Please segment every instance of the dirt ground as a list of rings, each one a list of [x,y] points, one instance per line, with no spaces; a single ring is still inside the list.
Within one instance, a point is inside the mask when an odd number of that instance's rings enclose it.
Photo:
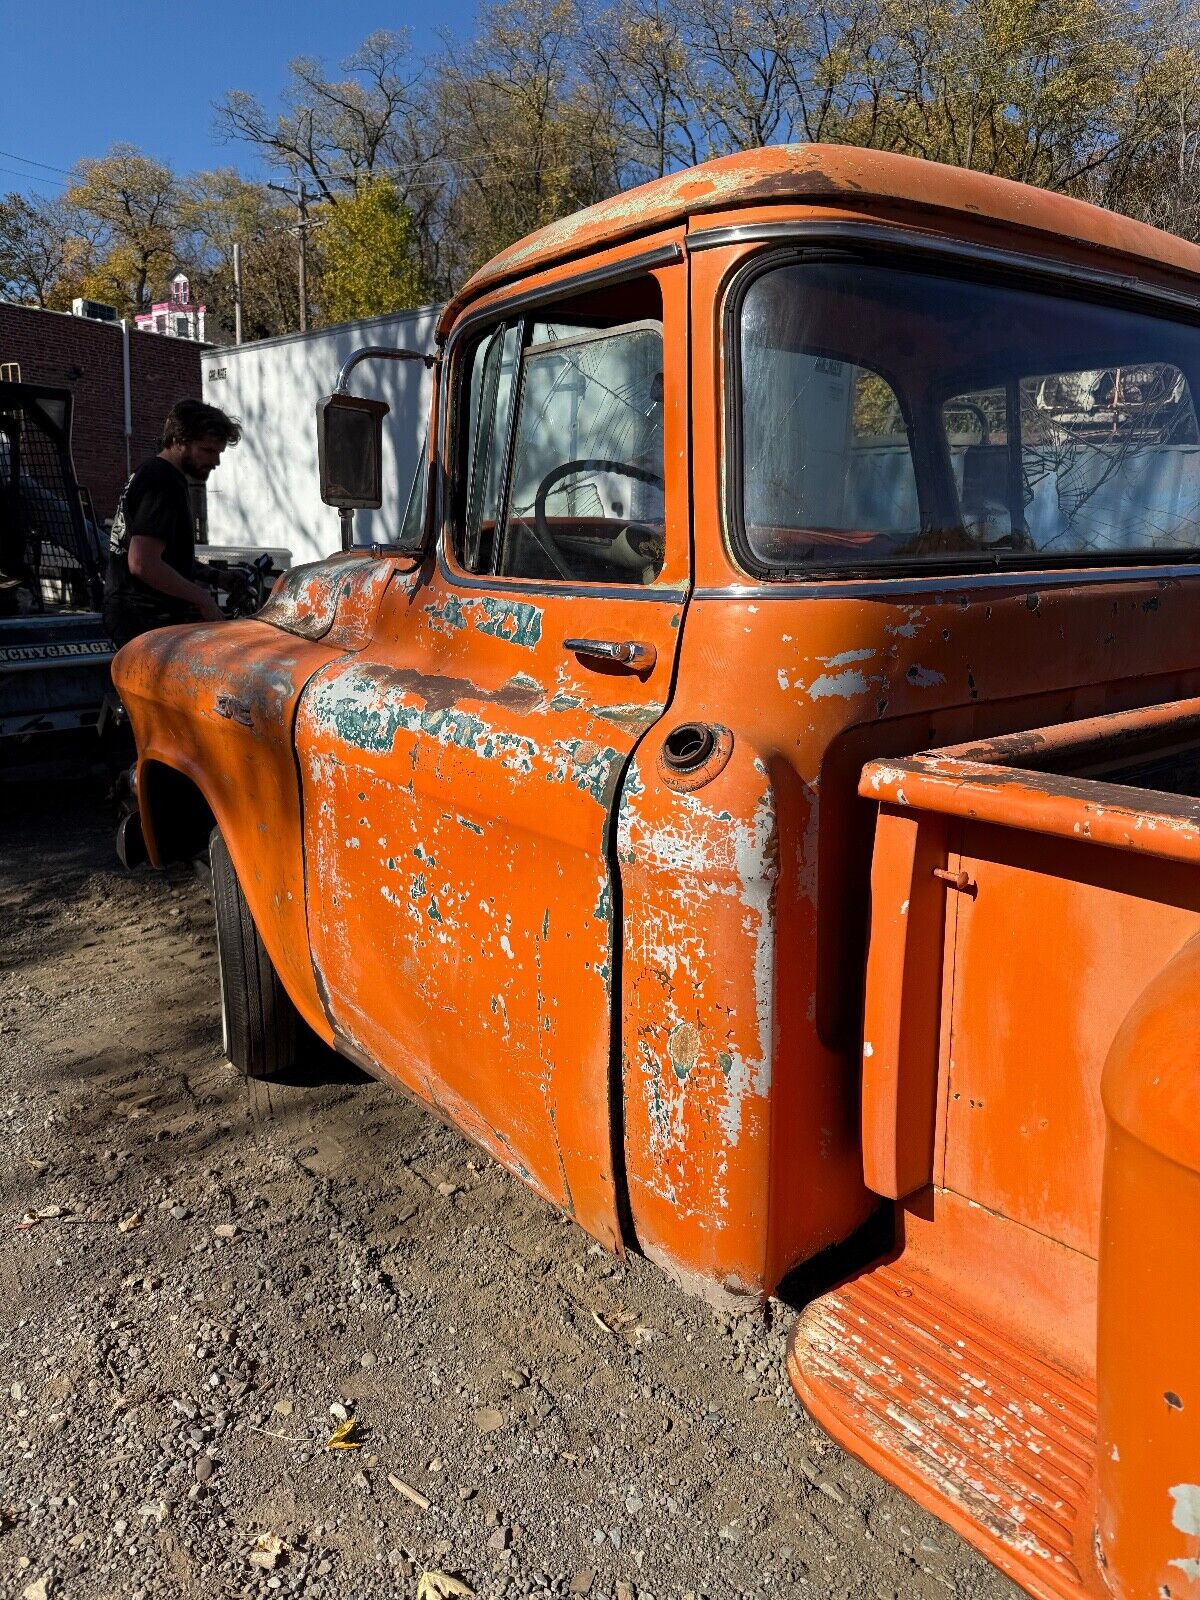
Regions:
[[[112,819],[95,782],[0,787],[0,1412],[0,1593],[40,1600],[146,1600],[150,1596],[412,1596],[424,1571],[451,1573],[479,1596],[588,1595],[594,1600],[737,1595],[1012,1600],[1018,1591],[944,1528],[831,1444],[794,1401],[782,1365],[791,1309],[732,1321],[685,1297],[644,1260],[617,1261],[423,1110],[329,1058],[312,1061],[299,1083],[246,1086],[221,1058],[212,919],[206,885],[188,872],[122,874],[112,853]],[[359,1449],[327,1447],[344,1416],[356,1418]]]

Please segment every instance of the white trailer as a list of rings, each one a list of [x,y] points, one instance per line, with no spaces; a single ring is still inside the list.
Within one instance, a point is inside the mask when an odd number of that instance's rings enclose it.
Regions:
[[[439,306],[432,306],[324,329],[209,350],[202,357],[203,398],[241,420],[245,432],[239,446],[227,450],[207,485],[207,521],[209,545],[289,551],[293,564],[314,560],[340,548],[339,513],[320,502],[316,434],[317,400],[332,392],[343,361],[363,346],[396,346],[432,353]],[[367,359],[353,370],[349,386],[354,394],[385,401],[392,407],[384,423],[383,505],[378,511],[359,511],[354,518],[356,543],[390,542],[399,529],[429,417],[432,375],[421,363]]]

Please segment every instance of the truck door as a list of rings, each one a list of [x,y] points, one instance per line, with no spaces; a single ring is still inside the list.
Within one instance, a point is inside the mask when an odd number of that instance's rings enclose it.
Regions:
[[[614,816],[632,750],[668,701],[689,573],[685,267],[674,245],[581,292],[566,285],[552,302],[477,318],[450,341],[443,399],[446,494],[436,563],[415,583],[396,576],[368,647],[314,678],[303,700],[296,730],[304,790],[308,918],[315,963],[342,1049],[425,1097],[534,1187],[611,1246],[620,1238],[612,1127],[614,1008],[620,915],[613,865]]]

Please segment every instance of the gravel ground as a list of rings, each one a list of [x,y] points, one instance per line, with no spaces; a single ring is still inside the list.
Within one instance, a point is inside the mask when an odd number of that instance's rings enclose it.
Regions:
[[[188,873],[122,875],[111,853],[112,820],[94,783],[0,788],[6,847],[0,864],[0,1412],[0,1591],[32,1600],[147,1600],[151,1596],[413,1596],[426,1570],[452,1575],[479,1596],[587,1595],[596,1600],[739,1595],[1012,1600],[1018,1591],[943,1527],[830,1443],[794,1401],[782,1363],[791,1310],[732,1321],[683,1296],[643,1259],[616,1260],[427,1113],[329,1057],[313,1058],[296,1083],[246,1086],[221,1058],[211,914],[206,886]],[[359,1448],[327,1446],[347,1416]]]

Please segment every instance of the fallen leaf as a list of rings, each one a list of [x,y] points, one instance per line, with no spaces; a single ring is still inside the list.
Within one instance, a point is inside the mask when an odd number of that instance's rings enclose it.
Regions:
[[[251,1565],[270,1571],[279,1564],[287,1549],[285,1542],[278,1536],[271,1534],[261,1534],[256,1539],[248,1559]]]
[[[34,1172],[38,1174],[45,1172],[50,1167],[50,1161],[47,1159],[32,1157],[27,1155],[25,1159],[27,1163]]]
[[[386,1479],[395,1490],[420,1508],[424,1510],[429,1508],[430,1503],[427,1497],[395,1475],[389,1473]]]
[[[474,1591],[463,1581],[449,1574],[439,1571],[425,1571],[420,1576],[417,1588],[417,1600],[462,1600],[462,1597],[474,1597]]]
[[[117,1225],[120,1232],[127,1233],[135,1229],[141,1225],[142,1219],[142,1214],[136,1211],[119,1221]]]
[[[611,1335],[615,1331],[608,1321],[598,1312],[593,1309],[591,1314],[596,1324],[605,1332]]]
[[[358,1426],[356,1417],[350,1416],[345,1421],[341,1422],[333,1434],[326,1442],[326,1449],[359,1449],[361,1441],[352,1438]]]

